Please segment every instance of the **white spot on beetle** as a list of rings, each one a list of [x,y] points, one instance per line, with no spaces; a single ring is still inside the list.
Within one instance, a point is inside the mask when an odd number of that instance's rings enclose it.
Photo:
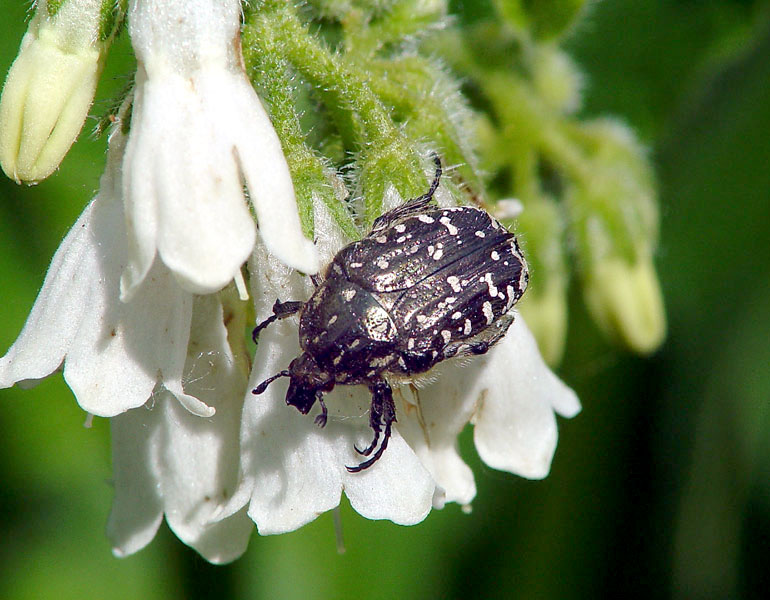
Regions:
[[[381,259],[378,260],[377,265],[380,269],[387,269],[389,265],[388,261],[381,258]]]
[[[427,249],[429,256],[432,256],[435,251],[435,247],[433,245],[429,245]]]
[[[424,315],[420,314],[416,316],[416,318],[417,322],[422,324],[423,323],[427,320],[427,317]]]
[[[499,256],[498,252],[493,250],[490,255],[490,256],[493,261],[498,261],[500,258],[500,254]]]
[[[451,339],[451,335],[450,331],[446,330],[441,330],[441,335],[444,341],[444,343],[448,343]]]
[[[482,306],[482,311],[486,319],[488,325],[492,323],[494,319],[494,315],[490,301],[485,301]]]
[[[408,338],[407,343],[407,347],[410,351],[411,350],[413,349],[415,344],[415,340],[412,338]]]
[[[327,326],[331,326],[332,325],[338,320],[338,316],[337,315],[333,315],[329,320],[327,323]]]
[[[450,235],[455,236],[458,232],[458,228],[451,224],[451,220],[445,216],[439,219],[439,220],[447,229]]]
[[[485,238],[485,234],[484,232],[479,230],[480,231],[475,231],[475,235],[478,237],[483,238]]]
[[[471,333],[472,329],[472,324],[470,320],[466,318],[464,322],[464,327],[463,331],[464,335],[468,335]]]
[[[352,341],[349,347],[352,348],[350,349],[357,347],[360,343],[360,339],[354,339],[353,342]]]
[[[431,217],[427,215],[418,215],[418,220],[424,223],[433,223],[435,220]]]
[[[398,224],[395,226],[395,230],[399,233],[403,233],[406,229],[406,226],[403,224]]]
[[[342,290],[341,294],[346,302],[349,302],[356,294],[356,290],[352,288],[349,288]]]
[[[433,254],[433,259],[435,260],[439,260],[443,255],[443,250],[439,249]]]
[[[402,243],[407,239],[406,236],[399,236],[396,241],[398,244]]]
[[[387,237],[384,235],[380,235],[375,238],[376,241],[381,244],[387,243]]]
[[[352,268],[359,268],[363,266],[363,263],[357,262],[352,262],[348,265]]]
[[[447,304],[453,304],[455,301],[456,303],[456,297],[447,297],[445,300]]]
[[[456,320],[460,318],[461,318],[462,314],[460,311],[456,311],[451,315],[451,319]]]
[[[458,277],[454,275],[447,277],[446,281],[451,287],[453,291],[457,293],[461,292],[462,288],[459,281]]]
[[[489,271],[485,276],[484,279],[487,283],[489,291],[489,295],[492,297],[497,297],[498,293],[498,288],[494,284],[492,279],[492,275]]]

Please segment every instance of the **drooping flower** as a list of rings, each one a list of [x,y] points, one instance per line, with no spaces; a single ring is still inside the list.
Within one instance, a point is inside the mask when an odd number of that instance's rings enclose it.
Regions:
[[[288,265],[309,274],[318,271],[318,259],[313,243],[302,235],[291,178],[279,141],[263,106],[243,71],[239,40],[240,4],[238,0],[145,0],[132,2],[129,13],[129,28],[138,63],[130,136],[125,154],[123,187],[129,242],[129,257],[121,282],[123,300],[131,298],[145,278],[157,254],[185,288],[196,293],[211,293],[239,276],[241,267],[251,253],[255,238],[255,225],[243,196],[242,177],[246,183],[262,236],[271,253]]]
[[[170,528],[182,541],[196,549],[207,560],[214,563],[229,563],[245,551],[253,526],[244,509],[226,519],[213,522],[212,517],[229,498],[237,484],[239,459],[238,435],[243,394],[247,373],[240,369],[229,343],[223,307],[218,294],[195,297],[185,372],[184,390],[216,409],[216,415],[203,419],[187,411],[166,390],[155,393],[146,405],[112,418],[111,425],[115,496],[107,530],[116,556],[126,556],[139,550],[152,540],[164,515]]]
[[[124,137],[117,132],[112,138],[108,165],[100,183],[100,190],[70,231],[55,254],[41,290],[19,338],[0,361],[0,387],[42,379],[63,366],[64,377],[83,409],[97,416],[113,416],[144,404],[158,385],[168,390],[190,411],[201,416],[211,416],[213,409],[182,390],[182,377],[192,311],[192,295],[180,287],[168,269],[157,260],[151,268],[151,275],[137,291],[130,303],[120,302],[119,280],[127,255],[121,186],[120,163],[123,155]]]

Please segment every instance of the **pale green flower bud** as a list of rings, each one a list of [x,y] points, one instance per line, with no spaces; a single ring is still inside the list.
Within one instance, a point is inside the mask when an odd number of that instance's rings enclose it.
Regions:
[[[94,96],[106,49],[121,20],[120,0],[67,0],[54,2],[44,0],[38,3],[36,12],[22,41],[19,53],[8,74],[0,101],[0,164],[7,175],[18,182],[35,183],[50,175],[58,166],[81,130]]]
[[[608,259],[593,266],[586,275],[584,292],[586,303],[595,321],[606,335],[619,341],[638,353],[650,353],[657,349],[664,339],[666,331],[666,321],[661,291],[651,257],[641,257],[635,264],[630,264],[621,258]]]
[[[658,216],[652,176],[641,149],[628,129],[613,121],[597,121],[581,128],[580,141],[590,153],[584,174],[567,197],[586,301],[595,321],[606,334],[640,353],[653,352],[665,337],[666,324],[662,298],[652,259],[657,240]]]

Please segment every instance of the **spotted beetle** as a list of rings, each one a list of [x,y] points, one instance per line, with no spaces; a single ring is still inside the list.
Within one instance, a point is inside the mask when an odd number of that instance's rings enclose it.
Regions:
[[[368,448],[356,452],[369,458],[347,471],[360,472],[375,463],[386,450],[396,416],[390,381],[404,381],[448,358],[482,354],[503,337],[513,320],[511,309],[527,288],[528,270],[515,236],[482,209],[471,207],[438,208],[430,205],[441,176],[441,161],[435,155],[436,173],[427,193],[383,214],[374,221],[370,234],[340,250],[326,268],[321,282],[315,279],[316,289],[308,301],[275,302],[272,315],[256,327],[253,333],[255,343],[261,330],[276,320],[299,313],[299,341],[303,352],[290,363],[289,368],[263,381],[252,392],[259,395],[276,379],[289,376],[290,380],[285,402],[306,415],[317,401],[322,409],[315,422],[324,427],[328,418],[323,396],[337,384],[366,384],[371,392],[370,425],[375,435]]]

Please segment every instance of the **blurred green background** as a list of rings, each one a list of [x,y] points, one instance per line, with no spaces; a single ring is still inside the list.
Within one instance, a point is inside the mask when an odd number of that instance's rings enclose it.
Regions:
[[[229,567],[212,567],[175,539],[164,526],[150,547],[125,560],[113,558],[103,531],[111,501],[108,423],[98,418],[91,430],[59,375],[30,390],[0,390],[0,598],[440,598],[595,598],[600,597],[759,598],[770,589],[770,139],[770,2],[745,0],[607,0],[596,4],[566,44],[587,75],[584,115],[615,114],[627,120],[649,146],[659,176],[663,222],[658,265],[667,304],[671,332],[663,349],[648,360],[627,355],[601,341],[574,293],[566,358],[559,374],[579,392],[585,410],[574,420],[560,422],[561,436],[550,477],[534,483],[485,468],[476,457],[468,431],[463,436],[463,454],[474,469],[479,490],[470,516],[452,505],[410,528],[361,519],[345,503],[342,512],[347,554],[337,555],[330,513],[294,534],[253,539],[246,555]],[[0,179],[0,351],[5,351],[19,333],[59,242],[97,188],[106,142],[83,135],[56,175],[32,189]],[[25,28],[27,2],[2,0],[4,18],[0,27],[0,71],[7,71]],[[103,103],[123,86],[133,60],[125,37],[113,47],[96,102]]]

